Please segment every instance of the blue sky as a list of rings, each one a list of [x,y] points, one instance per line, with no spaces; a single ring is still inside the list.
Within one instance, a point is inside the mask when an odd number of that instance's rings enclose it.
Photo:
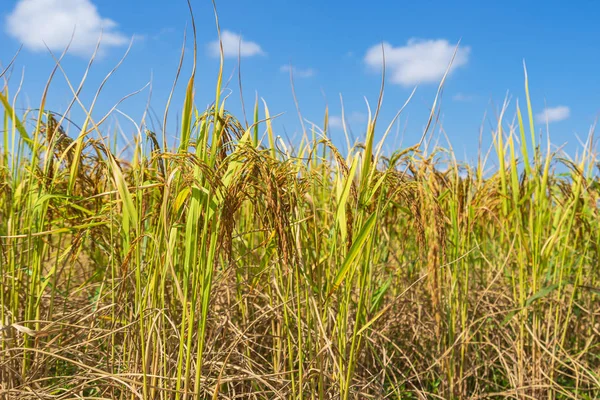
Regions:
[[[459,39],[457,57],[443,93],[440,123],[460,159],[475,160],[482,125],[485,145],[491,142],[491,128],[507,95],[510,100],[506,123],[512,120],[517,99],[524,107],[523,60],[527,63],[537,131],[546,133],[545,115],[548,119],[551,141],[557,145],[568,143],[565,148],[572,156],[579,147],[577,136],[585,140],[600,110],[600,81],[597,77],[600,3],[592,1],[572,3],[559,1],[499,2],[462,1],[458,2],[434,1],[407,2],[385,1],[264,1],[216,0],[226,53],[225,78],[231,76],[229,110],[241,116],[240,98],[237,77],[237,43],[242,35],[242,84],[249,119],[256,93],[266,101],[272,114],[285,113],[274,122],[276,133],[293,141],[299,139],[300,126],[293,100],[287,68],[292,63],[295,73],[295,86],[303,118],[321,124],[326,103],[332,117],[331,137],[342,146],[345,142],[341,127],[340,93],[343,97],[347,122],[355,136],[362,137],[366,115],[365,96],[375,108],[380,84],[381,44],[385,43],[387,65],[386,90],[379,128],[379,134],[417,86],[416,94],[400,118],[397,140],[394,133],[387,143],[388,150],[416,143],[420,138],[441,77]],[[191,50],[190,20],[186,1],[126,0],[3,0],[0,4],[0,61],[5,67],[20,45],[24,46],[14,66],[9,84],[13,93],[24,73],[24,81],[18,105],[36,107],[54,62],[42,42],[59,54],[76,26],[72,50],[62,63],[69,77],[77,85],[102,28],[104,37],[100,55],[93,66],[81,98],[89,105],[100,82],[122,56],[133,36],[131,53],[101,93],[95,114],[103,115],[123,96],[152,82],[152,106],[161,117],[179,60],[184,31],[188,27],[187,51]],[[197,104],[201,109],[213,99],[219,60],[213,54],[211,44],[217,37],[211,1],[192,0],[198,35],[198,69]],[[56,76],[50,91],[49,107],[61,113],[72,98],[63,76]],[[139,122],[149,96],[149,88],[118,107]],[[174,125],[192,60],[189,51],[170,117]],[[124,135],[129,135],[134,126],[122,121]],[[76,110],[71,115],[76,119],[81,116]],[[439,124],[433,136],[440,137]],[[439,144],[447,145],[442,136]]]

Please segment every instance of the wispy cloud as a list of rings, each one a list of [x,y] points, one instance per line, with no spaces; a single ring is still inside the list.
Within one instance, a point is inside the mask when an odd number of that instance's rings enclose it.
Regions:
[[[472,101],[476,99],[476,96],[472,94],[468,94],[460,92],[452,96],[452,98],[454,101],[461,102],[468,102]]]
[[[548,122],[549,123],[561,121],[569,118],[570,114],[570,108],[567,106],[558,106],[556,107],[550,107],[546,108],[541,112],[536,115],[536,122],[540,123],[544,123]]]
[[[361,112],[355,111],[346,116],[346,125],[358,125],[366,123],[367,119],[367,115]],[[339,129],[343,128],[343,122],[342,117],[337,115],[332,115],[334,116],[330,116],[328,121],[331,128]]]
[[[315,70],[311,68],[307,68],[303,69],[295,67],[291,67],[293,74],[294,77],[303,78],[307,78],[312,77],[316,74]],[[284,65],[280,67],[280,72],[286,73],[289,74],[290,70],[290,66],[288,65]]]
[[[153,40],[158,40],[163,39],[163,38],[176,32],[175,28],[171,27],[164,27],[159,30],[159,31],[155,33],[151,36]]]
[[[427,40],[413,38],[409,40],[405,46],[394,47],[388,42],[382,43],[386,62],[386,67],[393,83],[405,86],[411,86],[422,83],[437,83],[443,76],[453,56],[456,46],[445,39]],[[367,65],[374,70],[379,70],[383,64],[382,45],[377,44],[368,49],[364,59]],[[468,63],[471,50],[469,46],[460,46],[457,50],[456,56],[450,70],[450,74],[458,68],[464,66]]]
[[[350,123],[360,124],[361,123],[365,123],[367,120],[367,115],[364,113],[355,111],[351,113],[350,114],[348,118],[347,118]]]
[[[328,120],[329,125],[331,128],[335,128],[338,129],[343,127],[343,121],[341,117],[342,116],[330,116]]]
[[[70,49],[71,53],[84,57],[90,57],[98,41],[102,36],[101,47],[102,51],[112,47],[125,45],[130,40],[117,29],[117,23],[110,19],[102,17],[93,3],[89,0],[19,0],[14,8],[7,16],[5,22],[5,29],[8,34],[23,44],[25,48],[34,51],[45,51],[47,45],[50,50],[58,52],[64,50],[73,37]]]
[[[240,35],[228,30],[221,31],[221,40],[223,47],[224,56],[228,58],[237,58],[239,53],[243,57],[249,57],[259,55],[264,55],[265,53],[259,44],[255,42],[246,40]],[[220,52],[219,39],[209,43],[208,46],[209,51],[212,56],[216,57],[220,57]]]

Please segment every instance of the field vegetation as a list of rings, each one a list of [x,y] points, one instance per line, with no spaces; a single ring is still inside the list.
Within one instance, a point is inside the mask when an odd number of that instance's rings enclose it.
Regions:
[[[551,148],[542,127],[534,126],[526,72],[523,101],[509,117],[506,104],[498,114],[491,150],[483,149],[476,165],[458,163],[452,149],[428,147],[439,106],[439,90],[421,141],[387,154],[382,144],[396,122],[379,120],[382,97],[370,111],[362,139],[344,150],[335,147],[328,132],[328,111],[324,110],[322,127],[306,125],[300,142],[286,145],[275,133],[267,104],[256,100],[249,123],[228,113],[221,67],[211,108],[198,109],[195,102],[195,72],[175,82],[187,88],[184,104],[167,106],[159,131],[152,131],[147,117],[135,123],[127,158],[114,147],[114,133],[106,130],[109,115],[97,117],[93,107],[109,75],[91,104],[83,104],[78,95],[85,81],[69,83],[74,97],[68,109],[82,109],[87,117],[75,124],[47,108],[46,96],[62,67],[59,58],[37,108],[18,112],[19,91],[8,91],[9,68],[4,69],[0,111],[0,398],[15,399],[448,399],[453,398],[594,399],[600,397],[600,200],[598,161],[592,134],[574,159]],[[180,114],[177,145],[168,144],[169,131],[174,106]]]

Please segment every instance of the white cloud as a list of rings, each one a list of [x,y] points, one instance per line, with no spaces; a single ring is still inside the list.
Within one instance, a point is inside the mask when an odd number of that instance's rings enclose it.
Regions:
[[[549,123],[561,121],[569,118],[570,114],[570,108],[566,106],[558,106],[556,107],[552,107],[546,108],[541,112],[536,115],[536,122],[540,123],[544,123],[548,122]]]
[[[243,57],[248,57],[258,55],[263,55],[265,54],[260,45],[254,42],[244,40],[241,35],[232,32],[228,30],[221,31],[221,40],[223,47],[224,56],[230,58],[234,58],[238,57],[238,53]],[[212,56],[216,57],[220,57],[220,52],[219,39],[209,43],[208,48]]]
[[[8,34],[23,43],[24,47],[34,51],[46,51],[46,44],[51,51],[59,52],[64,50],[75,34],[69,50],[74,54],[88,58],[93,52],[101,35],[101,48],[105,50],[109,47],[120,46],[128,43],[128,38],[117,30],[117,25],[115,21],[101,16],[96,7],[90,0],[19,0],[15,7],[5,20],[5,29]]]
[[[451,98],[455,101],[462,102],[469,102],[475,100],[476,96],[471,94],[468,94],[460,92],[458,93],[457,93]]]
[[[413,39],[409,40],[405,46],[395,47],[385,41],[383,45],[386,63],[386,68],[391,77],[392,82],[400,85],[411,86],[422,83],[436,83],[441,80],[453,56],[456,46],[443,39],[431,40]],[[375,45],[368,49],[364,59],[367,65],[375,70],[380,70],[382,65],[382,45]],[[456,56],[449,72],[467,64],[471,49],[467,46],[460,46],[457,51]]]
[[[307,78],[312,77],[316,74],[315,70],[311,68],[301,69],[294,67],[292,67],[293,76],[295,77],[302,78]],[[284,65],[280,67],[280,71],[289,74],[290,70],[290,66],[288,65]]]

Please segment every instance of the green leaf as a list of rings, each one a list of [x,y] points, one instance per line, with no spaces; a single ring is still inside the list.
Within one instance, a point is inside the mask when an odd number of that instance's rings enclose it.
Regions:
[[[338,272],[334,281],[333,286],[329,294],[329,297],[339,287],[348,273],[354,261],[358,256],[374,227],[376,222],[376,213],[373,213],[366,221],[352,245],[343,263],[341,268]]]
[[[383,299],[392,282],[392,278],[390,277],[374,292],[371,305],[370,310],[371,313],[378,309],[381,305]]]
[[[17,116],[12,107],[9,101],[2,91],[0,94],[0,101],[3,105],[8,115],[14,122],[16,128],[22,138],[29,147],[32,148],[33,144],[32,140],[29,136],[24,126]]]
[[[527,299],[523,308],[513,310],[507,314],[502,323],[503,326],[507,324],[517,313],[532,305],[535,301],[545,297],[558,288],[560,284],[553,284],[543,288]]]
[[[552,285],[551,285],[541,289],[529,298],[527,299],[525,303],[525,307],[529,307],[532,303],[541,298],[545,297],[559,287],[559,284],[554,284]]]

